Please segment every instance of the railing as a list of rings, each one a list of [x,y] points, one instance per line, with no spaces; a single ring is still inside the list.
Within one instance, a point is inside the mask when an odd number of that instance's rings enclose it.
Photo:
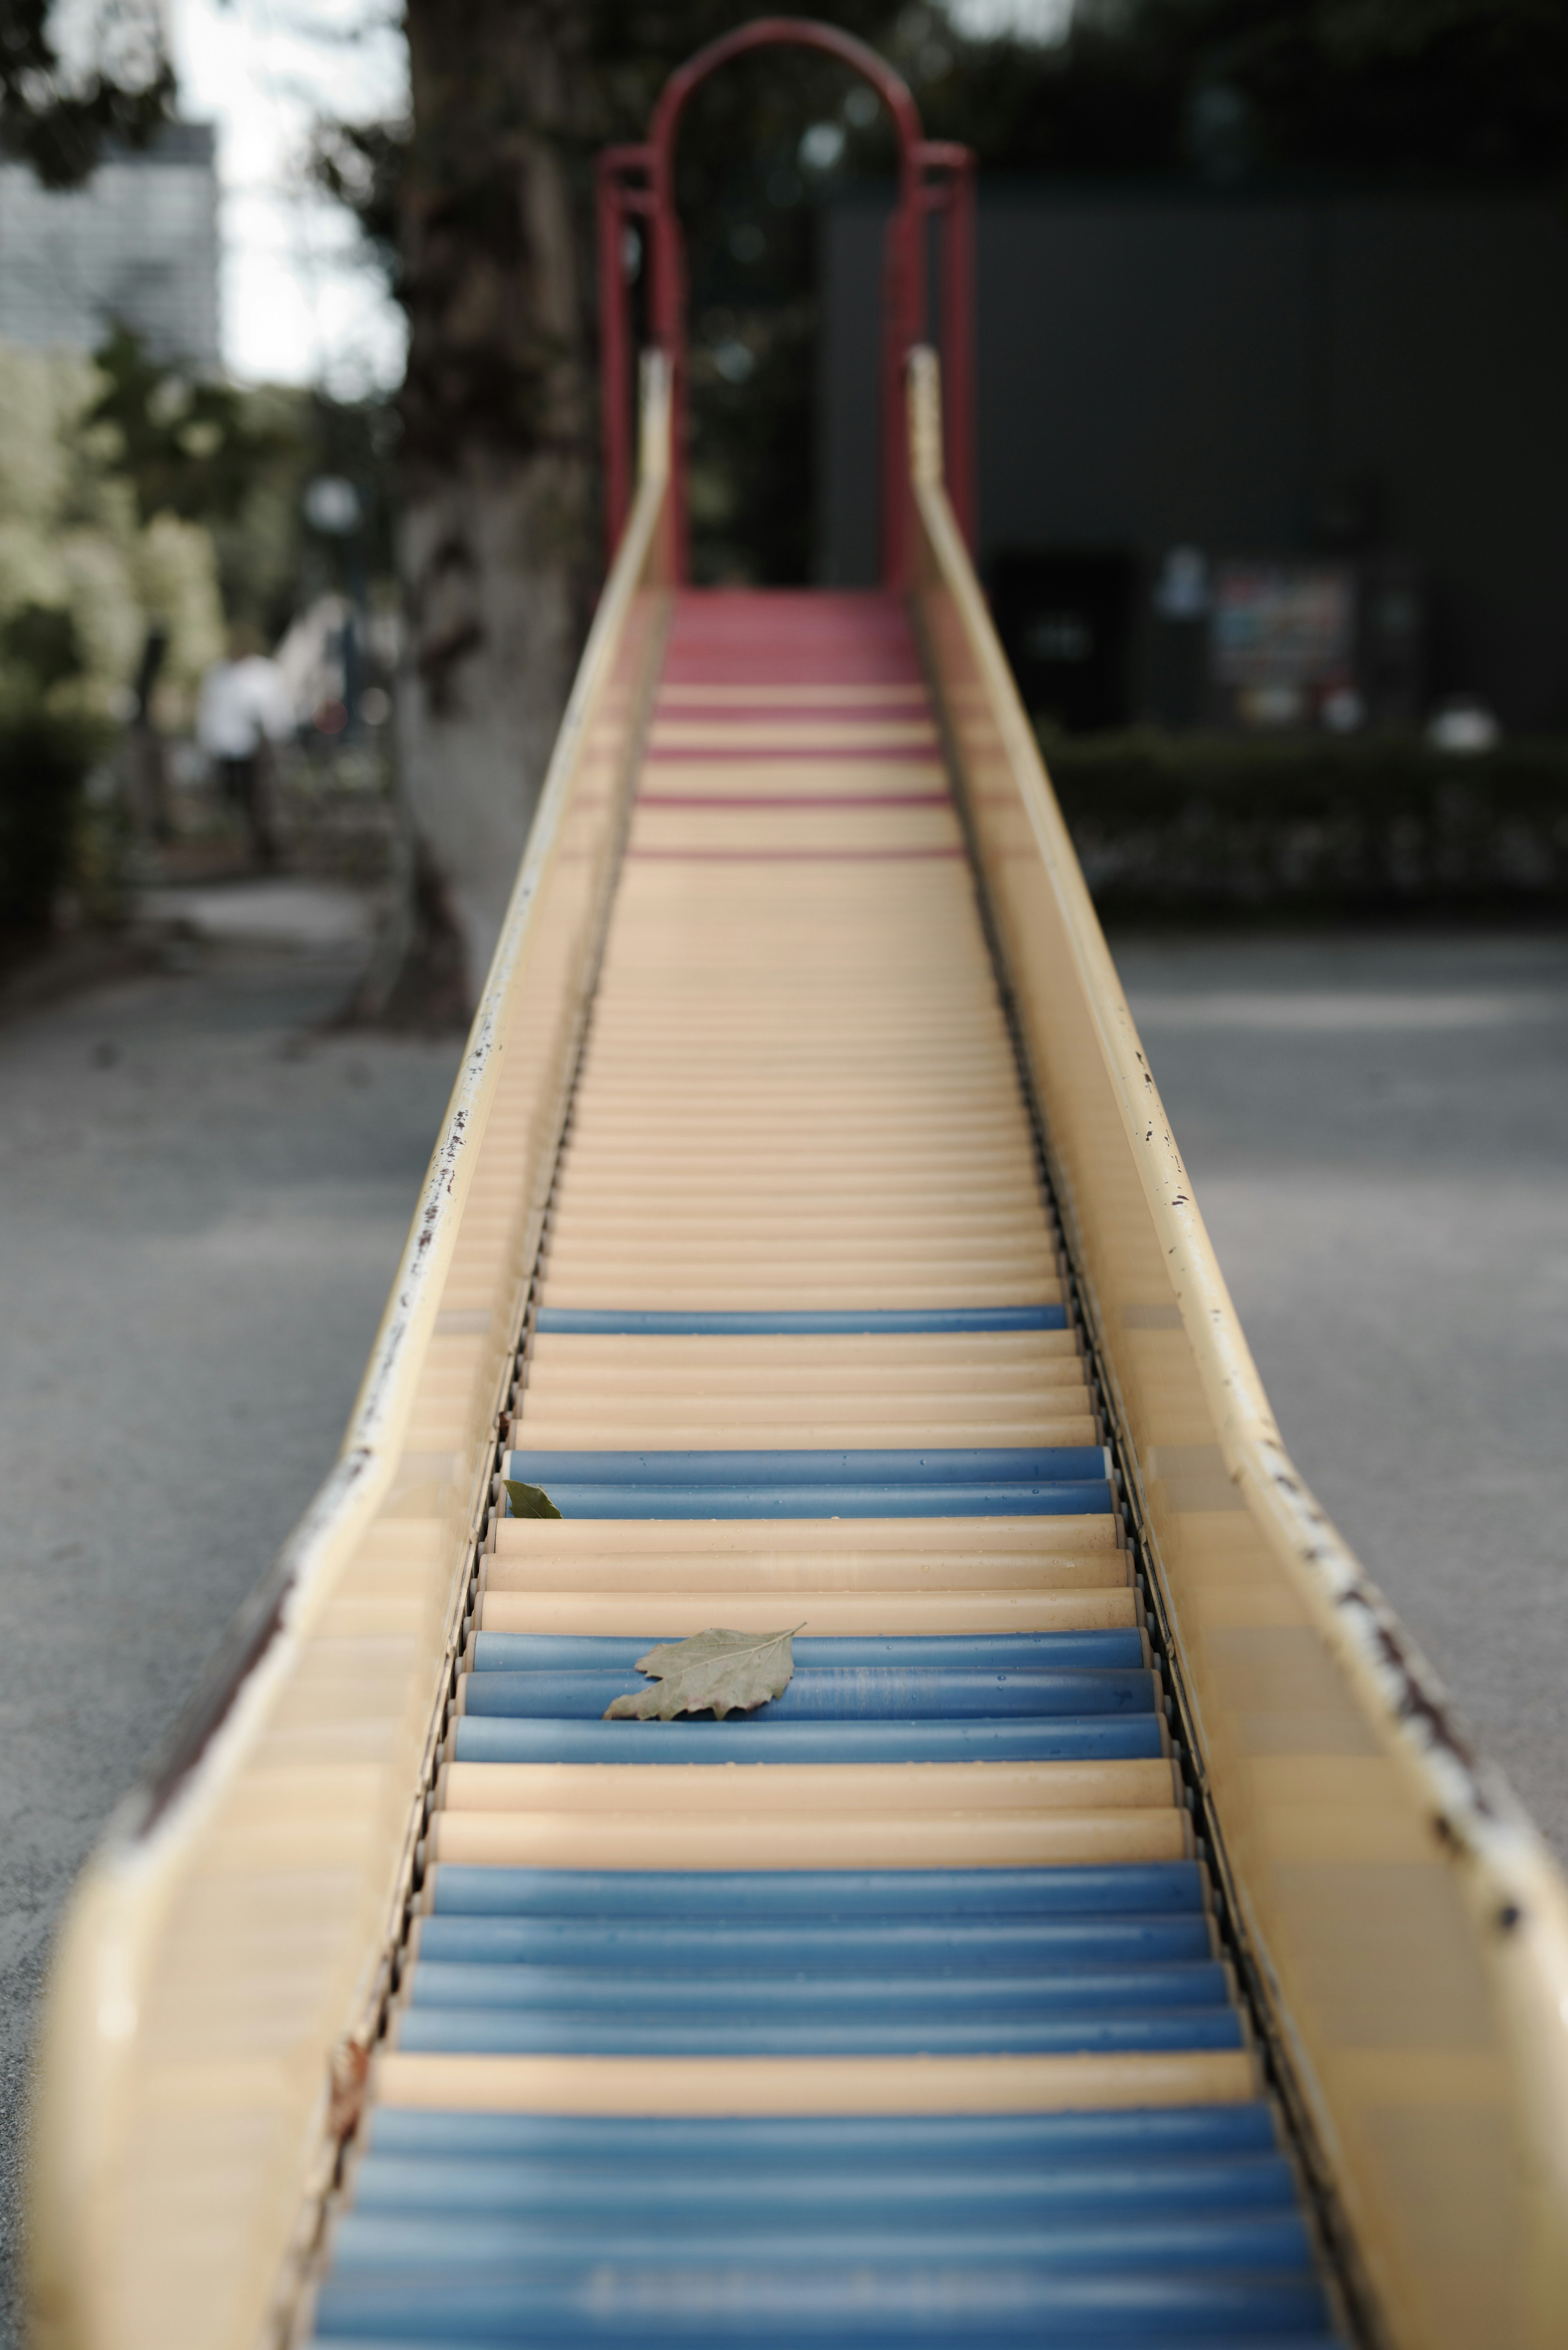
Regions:
[[[352,2125],[385,1994],[493,1460],[496,1412],[509,1379],[628,802],[636,747],[668,607],[669,390],[663,368],[645,369],[641,484],[574,685],[501,940],[339,1461],[244,1620],[165,1769],[122,1808],[78,1887],[56,1959],[40,2051],[31,2152],[29,2289],[34,2350],[243,2350],[284,2338],[344,2132]]]
[[[941,483],[940,390],[934,354],[911,358],[915,594],[1102,1368],[1122,1423],[1124,1472],[1158,1590],[1227,1887],[1286,2093],[1295,2107],[1361,2328],[1406,2350],[1542,2350],[1568,2341],[1568,1887],[1502,1782],[1472,1755],[1439,1685],[1303,1483],[1284,1451],[1209,1241],[1035,743],[995,638]]]

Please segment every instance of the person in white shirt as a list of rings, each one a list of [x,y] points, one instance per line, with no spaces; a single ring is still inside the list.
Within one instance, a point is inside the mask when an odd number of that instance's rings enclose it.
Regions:
[[[228,657],[209,668],[201,686],[196,725],[198,743],[213,765],[227,794],[240,806],[248,827],[255,863],[266,868],[277,864],[279,852],[273,747],[294,733],[294,714],[280,670],[262,651],[254,630],[237,627],[230,632]]]

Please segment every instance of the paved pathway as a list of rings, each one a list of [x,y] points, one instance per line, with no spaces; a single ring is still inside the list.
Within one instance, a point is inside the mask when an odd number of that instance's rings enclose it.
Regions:
[[[126,982],[0,1027],[0,1810],[7,1827],[0,1879],[0,2340],[16,2340],[14,2196],[32,2012],[59,1905],[106,1815],[162,1742],[240,1600],[260,1576],[329,1463],[358,1385],[455,1066],[460,1045],[312,1033],[347,995],[362,951],[363,923],[332,894],[286,882],[298,904],[223,905],[177,953],[186,969]]]

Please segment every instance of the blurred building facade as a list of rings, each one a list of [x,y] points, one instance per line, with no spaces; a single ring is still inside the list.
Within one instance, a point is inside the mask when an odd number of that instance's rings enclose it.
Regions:
[[[1408,719],[1449,695],[1476,696],[1514,731],[1568,727],[1568,214],[1528,199],[1014,186],[982,189],[979,246],[979,556],[1016,665],[1033,667],[1032,701],[1077,724],[1230,723],[1267,693],[1247,686],[1249,650],[1273,637],[1316,672],[1303,709],[1353,724],[1363,714]],[[876,346],[881,208],[868,194],[825,212],[818,407],[818,575],[837,585],[875,577]],[[1290,693],[1269,687],[1286,719]]]
[[[207,124],[174,123],[145,152],[112,154],[81,189],[45,190],[24,161],[0,159],[0,338],[32,348],[92,350],[118,322],[130,328],[157,357],[215,373],[220,364],[218,192],[213,129]]]

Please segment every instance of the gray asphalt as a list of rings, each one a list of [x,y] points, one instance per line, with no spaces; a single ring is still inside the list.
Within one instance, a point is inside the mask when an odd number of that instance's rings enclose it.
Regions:
[[[242,1596],[261,1575],[328,1463],[354,1393],[454,1067],[459,1045],[314,1033],[345,993],[362,949],[358,929],[319,906],[272,924],[304,950],[256,951],[230,904],[186,970],[126,982],[0,1027],[0,1470],[8,1501],[0,1548],[0,1765],[9,1828],[0,1910],[0,2153],[15,2181],[30,2022],[52,1928],[72,1877],[109,1809],[154,1753]],[[1559,1437],[1568,1358],[1568,941],[1358,938],[1116,942],[1151,1056],[1261,1367],[1296,1459],[1562,1851],[1568,1851],[1568,1743],[1556,1728],[1568,1658],[1568,1457]],[[7,2196],[1,2251],[14,2274],[15,2208]]]
[[[30,2023],[55,1921],[75,1873],[109,1813],[165,1739],[235,1608],[261,1575],[332,1460],[379,1319],[458,1058],[460,1039],[431,1043],[311,1033],[344,999],[359,965],[359,924],[334,920],[329,892],[283,931],[315,941],[303,953],[245,945],[185,950],[188,970],[129,981],[0,1027],[0,1800],[6,1824],[0,1908],[0,2340],[17,2341],[16,2194]]]
[[[1414,1634],[1562,1856],[1568,1857],[1568,939],[1367,937],[1112,943],[1202,1211],[1288,1445],[1308,1481]]]

